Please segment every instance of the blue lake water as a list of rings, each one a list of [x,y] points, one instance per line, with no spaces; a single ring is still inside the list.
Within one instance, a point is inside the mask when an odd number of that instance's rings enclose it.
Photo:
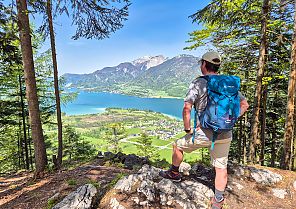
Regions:
[[[74,102],[70,103],[69,102],[66,106],[62,106],[62,111],[69,115],[76,115],[87,114],[100,113],[105,111],[105,108],[111,107],[122,108],[133,108],[143,110],[149,110],[162,113],[176,118],[181,119],[182,117],[183,99],[158,98],[143,98],[132,96],[123,95],[111,93],[105,93],[85,92],[81,91],[83,92],[79,92],[78,96]]]

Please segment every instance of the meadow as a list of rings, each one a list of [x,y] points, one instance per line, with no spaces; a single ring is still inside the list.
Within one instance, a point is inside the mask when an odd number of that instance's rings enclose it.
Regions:
[[[96,150],[104,152],[109,151],[112,144],[108,141],[108,137],[116,137],[120,149],[126,154],[139,154],[138,146],[140,137],[144,133],[150,137],[152,143],[150,144],[157,150],[155,154],[159,156],[157,159],[161,160],[163,159],[171,163],[172,145],[175,140],[184,136],[182,121],[169,117],[160,113],[155,112],[132,109],[107,108],[105,112],[97,114],[66,116],[64,118],[64,126],[72,126],[82,139],[89,142],[94,146]],[[188,162],[195,162],[201,160],[201,149],[195,152],[186,154],[184,160]],[[112,131],[115,126],[116,133],[118,132],[116,136],[112,136]]]

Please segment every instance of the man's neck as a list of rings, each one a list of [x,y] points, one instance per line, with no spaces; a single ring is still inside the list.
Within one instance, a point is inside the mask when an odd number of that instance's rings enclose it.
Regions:
[[[214,72],[205,72],[207,73],[203,74],[204,76],[209,75],[218,75],[218,73]]]

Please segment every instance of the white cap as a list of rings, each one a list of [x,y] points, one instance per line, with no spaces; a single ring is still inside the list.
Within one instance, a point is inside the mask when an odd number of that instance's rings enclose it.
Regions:
[[[202,60],[204,60],[216,65],[220,65],[221,63],[221,58],[219,54],[220,53],[218,53],[214,51],[208,51],[210,52],[206,52],[202,57]]]

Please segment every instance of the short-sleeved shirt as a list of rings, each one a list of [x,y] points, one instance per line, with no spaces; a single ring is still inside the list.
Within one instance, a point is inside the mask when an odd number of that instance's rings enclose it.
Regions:
[[[189,87],[189,89],[184,100],[186,102],[188,102],[194,105],[198,113],[202,111],[206,108],[207,104],[207,80],[203,78],[199,77],[192,81],[192,82]],[[231,138],[232,136],[232,131],[228,131],[230,132],[224,132],[218,135],[218,136],[217,140]],[[212,131],[209,129],[204,129],[201,127],[204,132],[208,138],[212,138]],[[245,98],[239,91],[239,96],[241,101],[246,99]],[[197,119],[197,123],[199,126],[198,117]]]

